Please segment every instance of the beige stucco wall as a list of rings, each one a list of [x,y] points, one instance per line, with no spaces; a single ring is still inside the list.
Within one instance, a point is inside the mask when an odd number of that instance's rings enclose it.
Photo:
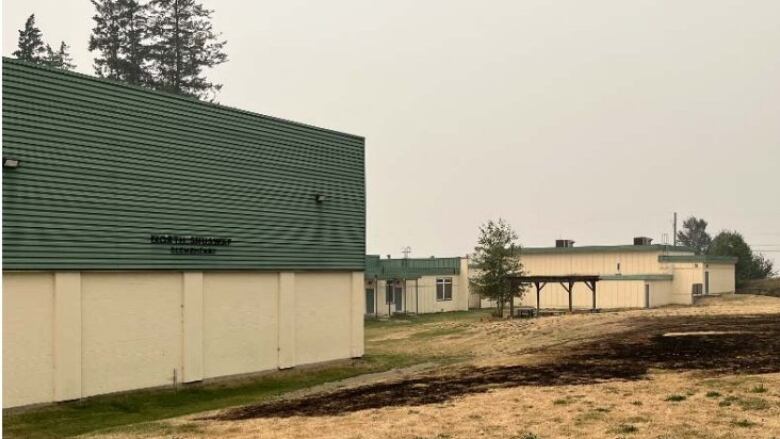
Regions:
[[[4,275],[3,280],[3,401],[5,407],[22,405],[51,400],[54,396],[54,358],[53,335],[54,313],[54,274],[25,274]]]
[[[731,293],[735,292],[735,264],[719,264],[707,263],[704,268],[705,272],[709,272],[709,294],[716,294]]]
[[[658,257],[661,253],[660,251],[625,252],[600,252],[583,253],[521,254],[520,260],[526,272],[535,275],[561,275],[568,274],[601,275],[659,274],[668,273],[668,270],[659,264]],[[620,268],[618,271],[618,263],[620,263]]]
[[[692,286],[695,283],[704,283],[703,265],[700,263],[675,263],[668,265],[673,269],[672,303],[677,304],[689,305],[693,303]]]
[[[209,378],[275,368],[277,364],[277,346],[278,340],[277,297],[279,278],[277,273],[236,272],[205,273],[203,277],[203,378]]]
[[[406,311],[412,313],[431,313],[468,310],[469,304],[468,271],[468,258],[461,258],[460,274],[453,275],[423,276],[418,279],[406,280],[403,299]],[[387,316],[389,312],[396,312],[395,305],[388,306],[386,299],[386,281],[378,279],[376,293],[376,311],[379,316]],[[452,300],[437,300],[436,293],[436,281],[440,278],[448,278],[452,280]],[[373,283],[369,278],[365,283],[365,288],[373,288]]]
[[[104,393],[192,381],[221,376],[266,370],[335,359],[363,356],[363,272],[298,273],[236,272],[29,272],[6,272],[3,276],[3,407],[67,400]]]
[[[181,355],[181,311],[182,275],[175,273],[85,273],[81,275],[82,331],[82,397],[136,388],[158,386],[172,383],[175,369],[180,375]],[[15,294],[14,290],[4,294]]]

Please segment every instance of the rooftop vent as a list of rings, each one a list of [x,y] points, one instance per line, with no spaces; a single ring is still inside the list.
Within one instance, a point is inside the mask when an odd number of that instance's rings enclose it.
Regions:
[[[634,237],[633,242],[633,244],[638,246],[651,245],[652,241],[652,238],[646,237]]]
[[[573,247],[575,242],[575,241],[567,239],[557,239],[555,242],[555,247],[558,248],[566,248]]]

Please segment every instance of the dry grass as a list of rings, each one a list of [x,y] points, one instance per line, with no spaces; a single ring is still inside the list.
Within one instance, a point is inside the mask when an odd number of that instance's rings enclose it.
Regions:
[[[762,279],[756,280],[746,281],[738,287],[739,293],[746,294],[760,294],[778,297],[780,297],[780,277],[775,277],[773,278]]]
[[[548,439],[569,437],[586,438],[780,438],[780,372],[749,375],[696,370],[673,370],[660,368],[650,370],[638,379],[618,379],[574,385],[525,385],[499,386],[472,393],[466,392],[435,403],[419,405],[391,405],[330,415],[272,416],[243,420],[202,420],[214,412],[104,433],[105,437],[173,437],[286,438],[309,437],[334,438],[468,438],[479,437]],[[436,372],[422,368],[397,375],[377,377],[378,381],[391,384],[424,376],[454,374],[466,366],[493,367],[545,364],[561,353],[612,338],[619,339],[639,321],[649,317],[674,320],[712,316],[764,315],[780,313],[780,299],[755,296],[732,296],[708,299],[694,307],[676,307],[645,311],[627,311],[594,315],[576,315],[517,321],[491,321],[484,316],[423,322],[377,324],[366,327],[368,352],[412,354],[418,352],[461,360]],[[371,380],[362,380],[345,386],[369,385]],[[296,401],[308,396],[299,393]]]

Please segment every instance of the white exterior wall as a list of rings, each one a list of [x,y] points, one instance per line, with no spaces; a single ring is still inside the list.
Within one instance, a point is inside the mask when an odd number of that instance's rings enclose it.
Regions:
[[[706,263],[703,271],[709,272],[709,294],[735,293],[735,264],[720,264]]]
[[[521,254],[521,261],[524,271],[533,275],[569,275],[573,274],[592,275],[621,275],[644,274],[671,274],[670,270],[659,263],[658,258],[661,252],[646,251],[636,252],[604,252],[600,251],[591,253],[537,253]]]
[[[363,355],[363,320],[364,300],[362,272],[299,273],[239,272],[6,272],[3,276],[3,408],[72,399],[105,393],[186,382]]]
[[[180,377],[181,369],[181,312],[182,274],[167,273],[85,273],[81,276],[82,332],[82,397],[131,389],[165,385],[173,382],[174,369]],[[5,294],[15,294],[15,291],[5,291]],[[4,334],[4,338],[14,336]]]
[[[3,402],[6,407],[23,405],[52,400],[54,396],[54,339],[53,335],[54,309],[54,275],[50,273],[44,274],[30,274],[3,276]]]
[[[407,280],[404,297],[405,310],[410,313],[429,313],[468,310],[468,283],[465,287],[459,275],[442,275],[440,276],[424,276],[416,280],[414,279]],[[453,288],[452,295],[452,300],[437,300],[436,293],[436,281],[439,277],[452,279]],[[379,279],[377,293],[378,304],[377,311],[380,316],[388,316],[388,305],[386,301],[386,281]],[[390,312],[395,313],[395,304],[390,304]],[[370,288],[367,284],[366,288]]]
[[[674,272],[672,292],[672,303],[677,304],[689,305],[693,303],[692,286],[695,283],[704,283],[704,271],[701,263],[674,263],[669,265]]]

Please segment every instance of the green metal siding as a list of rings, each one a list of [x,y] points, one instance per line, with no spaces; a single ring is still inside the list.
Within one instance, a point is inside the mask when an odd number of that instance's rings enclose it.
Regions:
[[[5,269],[326,269],[363,270],[365,257],[365,211],[364,138],[78,74],[51,69],[3,58],[3,155],[22,160],[21,168],[3,170],[3,261]],[[232,238],[231,244],[210,255],[174,255],[167,247],[150,243],[151,234],[199,235]],[[314,202],[318,192],[327,196],[323,203]]]
[[[460,273],[460,258],[456,257],[448,258],[426,258],[382,259],[378,256],[374,255],[366,255],[366,269],[365,273],[367,278],[392,279],[409,279],[418,278],[422,276],[445,275],[456,275]]]

